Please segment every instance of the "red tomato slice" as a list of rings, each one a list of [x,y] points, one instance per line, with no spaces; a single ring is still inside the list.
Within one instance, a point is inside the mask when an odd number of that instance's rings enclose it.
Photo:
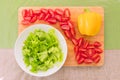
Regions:
[[[70,21],[68,21],[68,26],[69,24],[70,28],[74,28],[73,23]]]
[[[32,17],[33,18],[29,21],[32,23],[33,23],[37,20],[37,16],[36,16]]]
[[[78,64],[82,64],[83,63],[85,59],[83,57],[79,58],[78,63]]]
[[[51,24],[56,24],[56,22],[57,22],[55,18],[49,18],[47,21]]]
[[[33,14],[39,16],[41,12],[41,10],[34,10],[33,12],[35,13]]]
[[[76,34],[74,28],[70,28],[70,31],[73,37],[75,37]]]
[[[67,38],[70,39],[72,38],[71,34],[69,30],[65,30],[64,32]]]
[[[47,14],[44,19],[46,22],[49,17],[50,19],[50,14]]]
[[[100,47],[101,45],[101,43],[97,41],[95,42],[94,43],[95,48],[96,47]]]
[[[57,21],[61,21],[61,16],[59,15],[55,15],[55,18]]]
[[[42,13],[47,14],[48,12],[48,10],[43,8],[41,10]]]
[[[28,16],[27,16],[23,18],[25,19],[23,20],[30,21],[32,17]]]
[[[87,48],[87,47],[89,44],[88,40],[85,40],[84,43],[83,48]]]
[[[96,64],[97,63],[100,61],[101,57],[99,56],[98,56],[93,60]]]
[[[77,54],[79,50],[79,46],[76,45],[74,48],[75,55],[76,54]]]
[[[64,11],[64,17],[70,18],[71,14],[70,15],[70,11],[67,7]]]
[[[83,38],[79,38],[78,43],[79,41],[78,45],[79,47],[82,46],[84,39]]]
[[[79,51],[81,52],[85,52],[86,50],[87,49],[81,48],[79,46]]]
[[[45,14],[43,13],[42,13],[38,16],[38,20],[43,20],[45,18]]]
[[[53,19],[54,15],[55,15],[53,10],[52,9],[48,9],[48,13],[49,13]]]
[[[66,30],[70,30],[70,27],[67,25],[63,25],[62,24],[61,29]]]
[[[28,11],[29,10],[26,9],[22,10],[22,15],[23,17],[27,17],[28,15]]]
[[[29,25],[31,23],[29,21],[23,20],[22,19],[21,24],[25,25]]]
[[[67,22],[60,22],[60,26],[67,25],[68,25]]]
[[[61,16],[63,16],[63,10],[61,9],[55,9],[55,14],[57,14]]]
[[[95,52],[99,54],[103,52],[104,51],[100,48],[95,48]]]
[[[33,10],[31,9],[29,9],[29,14],[28,12],[29,16],[33,17],[34,15]]]
[[[61,22],[66,22],[70,19],[66,17],[62,17],[61,20]]]
[[[89,64],[91,64],[93,61],[90,59],[86,59],[85,58],[84,63]]]
[[[82,57],[87,58],[89,56],[87,54],[82,52],[81,55]]]
[[[73,44],[76,45],[78,44],[78,40],[75,38],[73,38],[71,39]]]

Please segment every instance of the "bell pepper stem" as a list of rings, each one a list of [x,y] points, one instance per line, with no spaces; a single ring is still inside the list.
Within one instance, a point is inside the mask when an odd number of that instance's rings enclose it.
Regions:
[[[85,7],[84,12],[90,12],[90,9],[86,8]]]

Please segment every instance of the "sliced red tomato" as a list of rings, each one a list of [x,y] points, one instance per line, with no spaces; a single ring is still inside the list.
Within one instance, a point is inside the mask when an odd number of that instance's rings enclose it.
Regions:
[[[28,12],[29,16],[33,17],[34,15],[34,13],[32,9],[29,9],[29,14]]]
[[[95,52],[99,54],[103,52],[104,51],[100,48],[95,48]]]
[[[74,28],[70,28],[70,31],[73,37],[75,37],[76,34]]]
[[[54,14],[55,15],[53,10],[52,9],[48,9],[48,13],[50,14],[52,18],[54,18]]]
[[[94,43],[95,48],[96,47],[100,47],[101,45],[101,43],[97,41],[95,42]]]
[[[70,28],[74,28],[72,21],[69,21],[67,22],[70,27]]]
[[[86,59],[85,58],[84,63],[89,64],[91,64],[93,61],[90,59]]]
[[[23,17],[27,17],[28,15],[28,11],[29,10],[26,9],[22,10],[22,15]]]
[[[75,38],[73,38],[71,39],[73,44],[76,45],[78,44],[78,40]]]
[[[42,13],[38,16],[38,20],[43,20],[45,18],[45,14],[43,13]]]
[[[82,57],[80,58],[79,58],[78,62],[77,60],[78,64],[82,64],[83,63],[85,59]]]
[[[62,24],[61,29],[66,30],[70,30],[70,27],[67,25],[63,25]]]
[[[96,64],[97,63],[100,61],[101,57],[99,56],[98,56],[93,60]]]
[[[48,10],[43,8],[41,10],[42,13],[47,14],[48,12]]]
[[[63,16],[63,10],[61,9],[55,9],[55,14],[57,14],[61,16]]]
[[[23,20],[30,21],[32,17],[28,16],[27,16],[23,18],[25,19]]]
[[[37,16],[35,16],[31,18],[30,22],[33,23],[37,20]]]
[[[82,52],[81,55],[82,57],[87,58],[88,56],[86,53]]]
[[[33,14],[39,16],[41,12],[41,10],[34,10],[33,12],[35,13]]]
[[[88,40],[85,40],[84,43],[83,48],[87,48],[87,47],[89,44]]]
[[[47,21],[51,24],[56,24],[56,22],[57,22],[55,18],[49,18]]]
[[[68,25],[67,22],[60,22],[60,26],[67,25]]]
[[[70,18],[71,14],[70,15],[70,11],[67,7],[64,11],[64,17]]]
[[[60,22],[61,20],[61,16],[59,15],[55,15],[55,19]]]
[[[74,52],[77,53],[78,53],[79,49],[79,46],[77,44],[74,48]]]
[[[93,44],[89,44],[87,47],[87,49],[94,49],[95,48]]]
[[[29,25],[31,23],[29,21],[23,20],[22,19],[21,24],[25,25]]]
[[[81,45],[82,47],[82,44],[84,40],[83,38],[79,38],[78,43],[79,48]]]
[[[50,18],[50,14],[47,14],[44,19],[46,21],[48,21],[46,20]]]
[[[69,18],[65,17],[62,17],[61,20],[61,22],[65,22],[69,21]]]
[[[65,30],[64,32],[67,38],[70,39],[72,38],[71,34],[69,30]]]
[[[87,50],[84,48],[79,47],[79,51],[81,52],[85,52]]]

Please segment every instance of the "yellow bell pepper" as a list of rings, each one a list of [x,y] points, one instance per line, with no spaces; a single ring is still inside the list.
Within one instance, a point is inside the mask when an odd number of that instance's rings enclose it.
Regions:
[[[102,23],[102,16],[99,14],[95,12],[90,12],[89,9],[85,9],[84,12],[85,13],[80,14],[78,17],[78,28],[81,34],[85,35],[92,36],[96,35],[100,30]]]

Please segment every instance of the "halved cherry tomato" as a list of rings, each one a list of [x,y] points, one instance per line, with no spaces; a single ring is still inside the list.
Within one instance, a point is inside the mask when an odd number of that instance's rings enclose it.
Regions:
[[[55,15],[55,18],[57,21],[61,21],[61,16],[59,15]]]
[[[76,45],[78,44],[78,40],[75,38],[73,38],[71,39],[73,44]]]
[[[87,47],[89,44],[88,40],[85,40],[84,43],[83,48],[87,48]]]
[[[90,59],[86,59],[83,61],[87,64],[91,64],[93,61]]]
[[[37,16],[35,16],[31,18],[30,22],[33,23],[37,20]]]
[[[78,62],[77,60],[78,64],[82,64],[83,63],[85,59],[82,57],[80,58],[79,58]]]
[[[69,30],[65,30],[64,32],[67,38],[70,39],[72,38],[71,34]]]
[[[54,15],[55,15],[53,10],[52,9],[48,9],[48,13],[49,13],[53,19]]]
[[[98,56],[93,60],[96,64],[97,63],[100,61],[101,57],[99,56]]]
[[[45,18],[45,14],[43,13],[42,13],[38,16],[38,20],[43,20]]]
[[[70,27],[67,25],[63,25],[62,24],[61,29],[66,30],[70,30]]]
[[[96,47],[100,47],[101,45],[101,43],[97,41],[95,42],[94,43],[95,48]]]
[[[22,19],[21,24],[25,25],[29,25],[31,23],[29,21],[23,20]]]
[[[23,17],[27,17],[28,15],[28,11],[29,10],[26,9],[22,10],[22,15]]]
[[[41,10],[42,13],[47,14],[48,12],[48,10],[43,8]]]
[[[57,14],[61,16],[63,15],[63,10],[61,9],[55,9],[55,14]]]
[[[57,22],[55,18],[49,18],[47,21],[51,24],[56,24],[56,22]]]
[[[70,18],[71,14],[70,15],[70,11],[67,7],[64,11],[64,17]]]

